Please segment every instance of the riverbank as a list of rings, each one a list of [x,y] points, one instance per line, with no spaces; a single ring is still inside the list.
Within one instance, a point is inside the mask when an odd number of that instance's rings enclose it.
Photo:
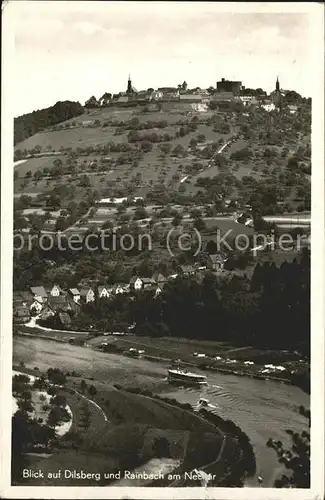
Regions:
[[[251,378],[258,380],[270,380],[299,387],[308,393],[309,387],[308,376],[310,365],[297,355],[283,351],[279,352],[258,350],[248,347],[231,349],[226,345],[210,342],[197,342],[185,341],[177,343],[173,340],[161,338],[157,339],[131,335],[121,337],[112,335],[106,336],[91,336],[89,332],[65,331],[57,331],[42,328],[35,324],[21,326],[18,334],[63,343],[69,343],[96,350],[115,353],[124,356],[136,355],[136,351],[141,352],[140,357],[155,363],[171,364],[176,362],[187,368],[197,369],[206,371]],[[199,346],[204,353],[198,353],[193,350]],[[215,355],[216,351],[220,355]]]

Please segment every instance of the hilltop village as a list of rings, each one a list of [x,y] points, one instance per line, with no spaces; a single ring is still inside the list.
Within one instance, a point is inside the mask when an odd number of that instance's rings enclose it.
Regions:
[[[217,82],[215,87],[211,86],[205,90],[199,87],[189,88],[186,81],[176,87],[160,87],[156,89],[150,88],[138,91],[133,85],[130,75],[129,77],[126,91],[115,94],[106,92],[97,100],[95,96],[91,96],[85,103],[85,108],[93,108],[114,105],[118,105],[171,102],[190,103],[209,105],[217,107],[218,103],[241,103],[245,106],[260,106],[267,111],[272,111],[286,104],[291,113],[295,113],[299,107],[295,104],[296,98],[296,93],[291,91],[281,89],[279,79],[277,78],[274,91],[269,94],[260,88],[256,89],[245,88],[241,81],[233,81],[223,78]]]

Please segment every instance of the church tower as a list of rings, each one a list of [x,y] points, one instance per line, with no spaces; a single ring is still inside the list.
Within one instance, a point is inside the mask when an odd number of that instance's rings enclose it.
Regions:
[[[132,83],[131,78],[129,73],[128,82],[127,89],[127,93],[129,94],[133,92],[132,85]]]
[[[276,85],[276,92],[279,92],[280,90],[280,85],[278,77],[277,76]]]

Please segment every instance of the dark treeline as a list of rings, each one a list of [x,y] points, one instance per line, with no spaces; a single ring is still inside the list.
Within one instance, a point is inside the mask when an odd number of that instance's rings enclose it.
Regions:
[[[116,296],[111,300],[99,299],[84,306],[81,311],[73,320],[73,327],[83,329],[92,326],[94,330],[107,331],[117,328],[123,328],[132,323],[136,323],[136,333],[155,336],[169,336],[224,341],[240,345],[249,345],[261,348],[296,350],[309,357],[310,345],[310,259],[307,253],[302,256],[299,262],[285,263],[279,268],[272,264],[257,265],[250,286],[244,288],[235,277],[229,284],[220,285],[213,274],[206,274],[201,284],[191,277],[178,278],[167,283],[161,294],[155,297],[152,292],[133,293],[128,296]]]
[[[14,145],[18,143],[40,131],[44,130],[48,127],[59,123],[80,115],[85,111],[79,102],[65,101],[63,102],[58,102],[54,105],[50,107],[20,116],[14,119]]]

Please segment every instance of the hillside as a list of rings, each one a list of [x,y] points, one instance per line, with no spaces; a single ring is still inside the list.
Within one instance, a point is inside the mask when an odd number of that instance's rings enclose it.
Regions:
[[[310,104],[303,102],[297,112],[292,114],[284,108],[281,112],[267,112],[262,109],[231,109],[198,111],[194,105],[182,103],[163,103],[158,107],[154,105],[122,108],[114,107],[88,110],[61,123],[40,131],[40,125],[27,129],[26,135],[38,132],[15,145],[15,183],[16,210],[36,209],[44,208],[58,213],[50,218],[44,216],[40,226],[47,231],[55,229],[60,209],[68,210],[60,221],[63,228],[70,226],[99,199],[128,196],[142,196],[147,198],[147,202],[161,205],[190,203],[197,204],[217,203],[219,209],[224,208],[226,201],[243,206],[248,203],[272,213],[310,209],[310,127],[311,113]],[[105,217],[105,210],[99,209],[102,213],[97,218],[100,225],[108,219],[125,222],[129,216]],[[17,125],[17,138],[19,128],[24,126],[25,114]],[[18,223],[29,226],[30,220]],[[22,194],[29,196],[18,201]],[[81,112],[77,105],[75,113]]]
[[[57,102],[54,106],[23,115],[14,119],[14,143],[16,144],[33,135],[40,131],[42,131],[48,127],[64,121],[70,118],[80,115],[84,108],[77,102],[66,101],[62,102]]]

